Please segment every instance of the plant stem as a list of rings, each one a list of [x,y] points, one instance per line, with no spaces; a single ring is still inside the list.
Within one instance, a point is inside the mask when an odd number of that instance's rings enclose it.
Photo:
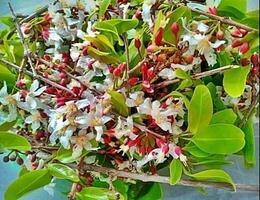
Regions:
[[[54,87],[62,90],[67,92],[71,94],[73,94],[73,96],[76,96],[72,91],[65,87],[48,79],[45,78],[40,75],[36,74],[36,76],[34,78],[44,82]],[[6,65],[14,69],[19,72],[20,68],[20,67],[3,59],[0,59],[0,63],[1,62]],[[27,75],[33,77],[33,73],[25,69],[23,69],[23,72]]]
[[[105,167],[88,164],[85,164],[82,168],[83,170],[96,172],[103,173],[108,175],[112,175],[118,177],[128,178],[136,180],[140,180],[144,182],[154,182],[168,184],[170,183],[169,177],[164,176],[154,175],[141,174],[132,172],[128,172]],[[223,189],[232,190],[232,186],[228,184],[224,183],[205,182],[200,181],[184,180],[179,180],[181,181],[177,184],[179,185],[193,187],[214,188],[218,188]],[[240,190],[250,191],[255,192],[259,192],[259,186],[257,185],[239,184],[235,184],[237,189]],[[75,164],[70,164],[71,167],[76,167]]]
[[[36,75],[36,72],[33,66],[33,65],[30,55],[30,50],[27,43],[26,44],[25,39],[20,26],[19,22],[13,9],[10,3],[8,3],[9,7],[10,10],[13,17],[14,23],[15,21],[16,28],[20,38],[22,45],[24,49],[24,57],[26,57],[29,64],[31,68],[33,77],[37,76]],[[21,67],[20,71],[24,71],[23,70],[24,65],[21,65]]]
[[[226,17],[223,17],[215,15],[205,12],[195,9],[190,8],[191,10],[192,11],[199,14],[206,16],[212,19],[220,21],[222,23],[237,27],[237,28],[241,28],[245,30],[251,32],[249,31],[259,32],[259,30],[257,29],[252,28],[243,24],[236,22]]]

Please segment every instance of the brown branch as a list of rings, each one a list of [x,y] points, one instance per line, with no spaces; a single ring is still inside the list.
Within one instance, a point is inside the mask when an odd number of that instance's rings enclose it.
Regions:
[[[65,87],[48,79],[43,77],[40,75],[36,74],[36,76],[33,76],[33,73],[25,69],[23,69],[23,72],[27,75],[44,82],[54,87],[62,90],[74,95],[75,96],[76,96],[72,91]],[[14,69],[19,72],[20,68],[20,67],[10,62],[3,59],[0,59],[0,63],[1,62],[6,65]]]
[[[196,80],[197,79],[198,79],[209,76],[219,73],[223,73],[225,71],[233,68],[237,68],[239,66],[233,65],[228,65],[226,66],[225,66],[215,69],[199,73],[192,75],[191,78]],[[176,83],[182,80],[178,79],[172,79],[174,80],[170,80],[164,81],[155,85],[156,88],[159,89],[157,88],[162,88],[174,83]]]
[[[168,184],[170,183],[169,177],[164,176],[154,175],[140,174],[131,172],[123,171],[105,167],[88,164],[85,164],[82,168],[83,170],[97,172],[118,177],[128,178],[145,182],[154,182]],[[228,184],[224,183],[207,182],[188,180],[181,180],[178,184],[178,185],[185,186],[196,187],[213,188],[217,188],[224,189],[233,190],[232,186]],[[237,184],[235,184],[237,189],[240,190],[250,191],[255,192],[259,192],[259,186],[257,185]],[[76,167],[74,164],[70,164],[71,167]]]
[[[15,23],[18,34],[20,37],[21,42],[24,50],[24,57],[26,57],[29,64],[31,68],[33,76],[34,77],[36,76],[36,72],[33,66],[33,65],[30,55],[30,50],[27,43],[26,44],[25,39],[20,26],[19,22],[13,9],[9,1],[8,6],[9,4],[9,8],[13,17],[13,19]],[[25,66],[23,65],[20,67],[22,68]],[[20,69],[20,71],[23,71],[23,69]]]
[[[195,9],[190,8],[191,10],[192,11],[201,15],[207,16],[208,17],[212,19],[220,21],[222,23],[226,24],[240,28],[244,29],[245,30],[250,32],[251,31],[259,32],[259,30],[245,25],[232,20],[228,18],[215,15],[208,13]]]

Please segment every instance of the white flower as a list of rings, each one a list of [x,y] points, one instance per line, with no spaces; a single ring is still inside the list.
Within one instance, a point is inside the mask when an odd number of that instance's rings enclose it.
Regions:
[[[170,108],[164,109],[160,108],[160,102],[156,100],[156,101],[151,102],[151,100],[152,99],[148,98],[137,108],[139,113],[149,115],[151,115],[155,122],[161,129],[165,131],[169,131],[171,133],[173,132],[171,124],[169,121],[168,116],[170,116],[174,114],[173,110]]]
[[[150,154],[144,156],[143,159],[137,161],[137,168],[141,168],[142,167],[147,163],[153,160],[155,160],[156,165],[157,164],[162,163],[167,159],[165,157],[166,155],[161,148],[157,148],[153,150],[149,153]]]
[[[17,106],[21,105],[20,104],[20,95],[21,94],[17,93],[13,95],[9,95],[7,91],[7,86],[5,81],[4,84],[4,85],[0,91],[0,102],[2,105],[0,109],[0,115],[6,120],[4,121],[10,122],[14,121],[17,117]],[[7,109],[4,108],[8,107],[7,108]]]
[[[140,91],[136,91],[138,92],[131,93],[130,92],[129,97],[131,97],[126,99],[126,103],[128,107],[134,107],[138,106],[143,103],[144,99],[144,92]]]
[[[122,138],[123,137],[130,137],[128,138],[133,139],[137,137],[134,133],[133,135],[132,129],[133,131],[133,121],[132,117],[128,116],[126,121],[122,120],[121,117],[118,117],[117,125],[116,126],[113,130],[113,136],[114,136],[118,139]]]
[[[151,13],[151,8],[156,2],[156,0],[146,0],[143,2],[142,9],[142,15],[143,21],[148,23],[151,28],[152,25]]]
[[[91,143],[90,141],[95,137],[93,133],[86,133],[86,131],[85,130],[81,130],[80,132],[79,130],[78,136],[72,136],[71,138],[71,142],[74,146],[73,147],[73,151],[72,156],[73,158],[77,158],[81,156],[83,149],[88,150],[86,151],[95,150],[98,148],[93,148]]]
[[[37,129],[39,129],[41,125],[41,123],[45,125],[46,125],[46,119],[42,117],[41,113],[39,111],[35,110],[31,110],[30,115],[25,118],[25,123],[30,124],[31,124],[31,127],[34,133]]]
[[[172,80],[176,78],[176,73],[173,69],[169,68],[165,68],[161,70],[158,75],[164,79]]]
[[[95,108],[88,113],[86,113],[83,115],[76,117],[76,118],[75,122],[79,124],[80,126],[80,127],[85,129],[89,127],[94,128],[96,131],[96,139],[97,141],[101,141],[101,138],[103,134],[103,125],[110,120],[111,120],[111,117],[104,115],[103,114],[103,109],[101,105],[99,104],[97,104]]]
[[[46,89],[48,87],[44,86],[40,88],[39,86],[39,82],[38,80],[34,80],[30,87],[30,89],[26,96],[25,100],[26,104],[23,104],[27,110],[39,108],[37,107],[43,107],[43,105],[36,97],[40,96]]]
[[[216,8],[218,7],[221,1],[222,0],[206,0],[206,5],[203,5],[199,3],[187,3],[187,6],[193,9],[197,9],[203,11],[208,12],[209,8],[215,7]]]

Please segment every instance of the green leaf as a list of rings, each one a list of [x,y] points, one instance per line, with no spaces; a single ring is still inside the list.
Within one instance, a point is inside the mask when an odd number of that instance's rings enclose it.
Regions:
[[[104,0],[100,2],[102,3],[101,4],[99,8],[99,18],[103,17],[108,7],[111,2],[111,0]]]
[[[20,177],[30,172],[27,168],[23,165],[19,173],[19,177]]]
[[[47,168],[52,176],[53,176],[60,179],[64,179],[71,180],[73,182],[79,182],[79,178],[75,171],[69,167],[65,165],[56,163],[52,163],[47,165]]]
[[[239,20],[243,19],[245,17],[245,13],[242,12],[236,8],[235,8],[231,6],[226,6],[223,8],[218,10],[219,17],[220,16],[225,16],[233,18]]]
[[[190,75],[187,74],[184,70],[180,69],[176,69],[175,72],[177,78],[182,79],[191,79]]]
[[[193,83],[191,79],[186,79],[182,81],[176,90],[182,90],[188,87],[192,86]]]
[[[182,164],[180,160],[178,159],[173,159],[170,164],[170,184],[173,185],[177,184],[180,180],[182,175]]]
[[[158,183],[152,183],[151,187],[149,188],[148,192],[147,192],[143,195],[137,198],[137,200],[161,200],[162,196],[162,192],[161,185]]]
[[[22,137],[22,136],[7,132],[0,132],[0,149],[8,149],[12,150],[27,151],[31,149],[31,145],[30,144],[27,140],[26,138]]]
[[[124,200],[124,198],[120,193],[119,196],[114,192],[109,190],[110,189],[105,188],[91,187],[87,187],[83,189],[81,190],[83,191],[76,193],[76,195],[77,199],[80,200]]]
[[[211,124],[222,123],[230,124],[234,124],[237,118],[237,116],[232,109],[226,109],[221,111],[220,111],[214,114],[211,120]]]
[[[0,81],[6,81],[6,82],[8,86],[12,86],[14,85],[16,80],[16,76],[3,65],[0,62]]]
[[[46,169],[42,169],[40,170],[36,170],[25,174],[17,179],[13,182],[9,186],[6,191],[4,197],[5,200],[18,200],[18,199],[32,191],[42,187],[46,185],[51,182],[52,177]]]
[[[210,154],[203,151],[194,144],[195,143],[189,142],[184,148],[185,151],[187,151],[192,155],[196,157],[203,158],[210,156]]]
[[[0,126],[0,131],[7,131],[11,129],[16,123],[16,119],[15,121],[2,123]]]
[[[246,17],[241,20],[241,21],[239,22],[243,24],[251,27],[257,29],[259,28],[259,16],[249,16],[251,17]]]
[[[231,177],[224,171],[220,169],[212,169],[203,171],[193,174],[189,173],[190,172],[185,171],[186,175],[187,175],[195,179],[196,180],[201,181],[205,181],[205,180],[209,181],[218,182],[228,183],[229,184],[233,187],[234,191],[236,191],[236,187]]]
[[[242,95],[244,91],[246,83],[247,76],[250,71],[250,67],[249,66],[247,67],[240,67],[227,70],[224,74],[223,84],[225,92],[232,97],[238,97]]]
[[[175,44],[176,39],[174,35],[171,30],[171,26],[174,22],[178,22],[180,29],[180,34],[183,30],[183,27],[181,25],[181,18],[186,18],[186,19],[188,22],[191,18],[191,13],[190,9],[185,6],[181,6],[173,11],[170,15],[168,15],[166,19],[169,19],[169,21],[166,26],[165,29],[163,37],[165,41],[169,42],[167,43]]]
[[[195,134],[196,133],[200,130],[206,127],[209,123],[212,117],[213,109],[211,95],[208,89],[205,85],[198,85],[195,89],[194,93],[191,100],[190,105],[188,112],[188,123],[189,127],[188,128],[191,132]]]
[[[243,148],[245,144],[244,135],[243,131],[237,127],[231,124],[228,124],[221,123],[217,124],[213,124],[199,131],[192,139],[192,140],[195,144],[197,146],[202,150],[208,153],[213,154],[230,154],[235,153],[242,149]]]
[[[66,149],[62,147],[60,147],[56,154],[55,158],[54,159],[66,164],[66,163],[70,163],[74,162],[79,158],[76,158],[72,157],[72,150],[70,149]]]
[[[109,64],[120,63],[120,62],[119,58],[114,55],[116,54],[112,54],[107,52],[103,52],[99,50],[89,46],[88,49],[88,54],[92,57],[98,60],[103,63]]]
[[[255,145],[255,141],[253,121],[252,117],[251,117],[242,128],[243,132],[244,130],[245,138],[245,145],[243,151],[244,155],[244,159],[246,167],[252,167],[256,165],[256,158]]]
[[[14,21],[13,21],[12,17],[8,16],[1,16],[0,19],[0,23],[4,24],[10,28],[10,29],[15,27]]]
[[[214,107],[217,111],[221,110],[226,109],[226,107],[220,97],[217,93],[217,90],[215,85],[211,82],[207,84],[207,86],[211,94],[212,99],[213,101]]]
[[[120,114],[126,117],[127,115],[128,117],[129,112],[128,108],[125,102],[125,98],[121,93],[114,91],[110,91],[109,94],[110,95],[113,106],[113,109]]]
[[[236,0],[236,2],[235,4],[233,0],[221,0],[221,1],[218,7],[218,10],[225,9],[227,7],[231,7],[231,6],[236,9],[243,13],[245,13],[247,10],[247,0]]]

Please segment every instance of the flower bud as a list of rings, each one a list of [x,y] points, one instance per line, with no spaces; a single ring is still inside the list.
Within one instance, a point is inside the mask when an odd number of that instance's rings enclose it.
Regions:
[[[214,5],[213,7],[209,7],[208,10],[209,13],[213,15],[217,15],[217,9]]]
[[[132,86],[136,85],[139,80],[139,78],[137,77],[133,77],[129,78],[127,82],[128,82],[128,84]]]
[[[220,30],[216,33],[216,38],[219,40],[223,40],[224,36],[224,32]]]
[[[184,59],[187,64],[192,64],[193,62],[193,55],[189,55],[184,58]]]
[[[179,157],[182,153],[182,149],[180,148],[182,147],[176,146],[174,150],[174,151]]]
[[[248,59],[244,58],[243,57],[240,61],[240,63],[242,66],[246,66],[250,64],[250,61]]]
[[[141,42],[139,38],[135,38],[134,43],[135,46],[138,50],[141,46]]]
[[[136,9],[135,16],[136,18],[140,20],[142,17],[142,12],[138,9],[137,11]]]
[[[155,37],[155,44],[159,46],[162,44],[163,35],[164,29],[165,28],[160,27],[157,31]]]
[[[126,67],[126,64],[124,63],[122,63],[118,65],[118,67],[121,71],[121,72],[125,71]]]
[[[249,44],[246,42],[242,44],[239,49],[240,53],[245,54],[249,49]]]
[[[232,42],[231,46],[233,47],[231,48],[235,48],[243,44],[242,43],[240,40],[241,39],[234,39]]]
[[[258,74],[259,69],[259,65],[255,65],[257,66],[253,66],[252,70],[251,68],[251,73],[253,76],[257,76]]]
[[[251,57],[251,62],[253,65],[257,65],[259,62],[259,55],[255,53],[255,55],[254,53]]]
[[[121,71],[118,67],[114,69],[113,74],[115,77],[120,77],[121,73]]]
[[[180,29],[179,30],[179,26],[177,22],[174,22],[171,26],[171,30],[175,36],[176,35],[177,35]]]
[[[88,54],[88,47],[85,47],[82,51],[82,55],[85,56],[89,55]]]
[[[159,48],[155,45],[152,44],[147,47],[147,51],[151,53],[157,50]]]

